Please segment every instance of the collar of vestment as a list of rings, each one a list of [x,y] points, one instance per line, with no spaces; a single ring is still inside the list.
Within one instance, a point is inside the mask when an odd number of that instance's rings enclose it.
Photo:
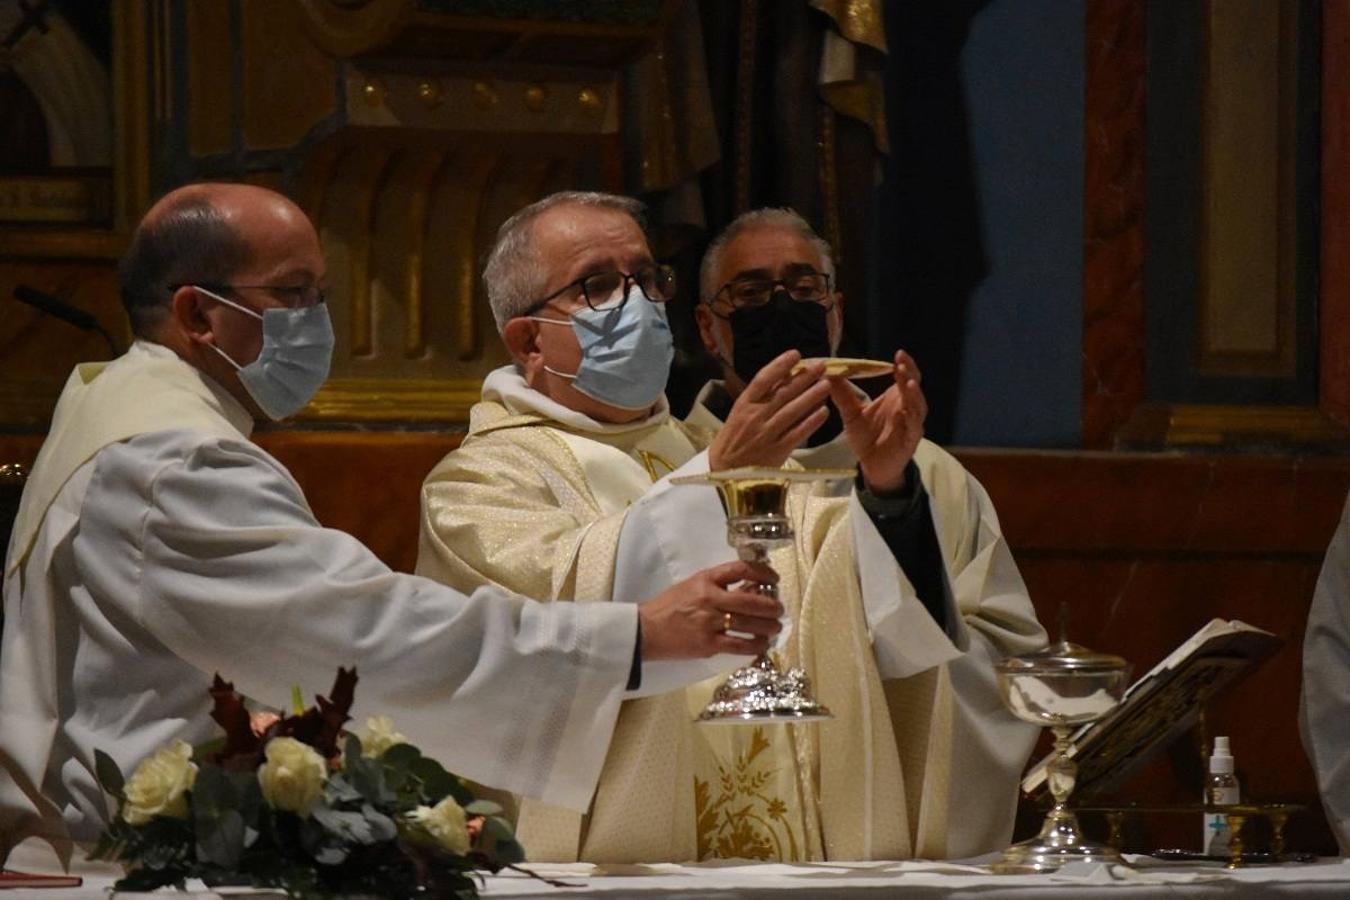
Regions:
[[[667,423],[670,418],[669,404],[663,394],[649,415],[630,423],[612,423],[602,422],[562,404],[529,386],[516,366],[510,365],[495,370],[486,377],[482,391],[482,401],[471,410],[469,433],[473,434],[531,425],[544,424],[614,443],[639,442],[645,435]]]
[[[49,508],[71,476],[103,448],[138,435],[169,430],[199,430],[247,440],[254,426],[251,414],[220,385],[165,346],[138,339],[124,355],[112,361],[77,364],[58,399],[48,436],[40,451],[24,491],[15,523],[6,573],[21,565],[28,554]]]

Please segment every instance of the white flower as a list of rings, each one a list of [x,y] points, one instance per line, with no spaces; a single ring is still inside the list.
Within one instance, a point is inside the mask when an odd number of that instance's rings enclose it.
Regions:
[[[266,761],[257,772],[264,800],[274,809],[290,811],[305,817],[321,794],[327,778],[328,768],[325,759],[311,747],[291,737],[277,737],[267,743],[265,751]]]
[[[392,721],[389,717],[382,715],[369,717],[366,721],[367,730],[360,735],[360,739],[364,757],[379,758],[392,746],[409,743],[407,737],[394,729]]]
[[[407,814],[408,818],[423,832],[432,839],[433,845],[451,854],[463,855],[468,852],[470,845],[470,838],[464,809],[451,797],[447,796],[433,807],[419,806]]]
[[[122,819],[133,825],[144,825],[157,816],[184,818],[188,816],[187,792],[193,788],[198,768],[191,760],[193,750],[189,744],[181,740],[175,740],[171,745],[161,748],[139,764],[125,786],[125,801],[121,811]]]

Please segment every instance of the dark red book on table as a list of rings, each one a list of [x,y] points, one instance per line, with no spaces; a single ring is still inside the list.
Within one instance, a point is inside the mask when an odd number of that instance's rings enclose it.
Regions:
[[[80,887],[83,879],[79,876],[65,875],[32,874],[7,870],[0,870],[0,890],[15,888],[61,888]]]

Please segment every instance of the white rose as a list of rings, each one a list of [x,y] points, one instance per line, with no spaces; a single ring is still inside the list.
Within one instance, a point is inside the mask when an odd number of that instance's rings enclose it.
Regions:
[[[264,800],[274,809],[290,811],[305,817],[320,796],[327,778],[328,768],[325,759],[310,746],[290,737],[279,737],[268,741],[265,750],[266,761],[257,772]]]
[[[157,816],[184,818],[188,816],[187,792],[193,788],[198,768],[191,760],[193,751],[189,743],[176,739],[172,744],[161,748],[139,764],[125,786],[125,801],[121,813],[123,819],[133,825],[144,825]]]
[[[408,743],[406,736],[395,730],[391,719],[386,716],[380,715],[371,717],[366,720],[367,730],[359,736],[361,741],[364,756],[375,758],[382,756],[391,746]]]
[[[409,819],[423,832],[433,840],[435,846],[451,854],[462,855],[466,854],[470,847],[470,838],[467,826],[465,810],[451,797],[447,796],[433,807],[419,806],[408,814]]]

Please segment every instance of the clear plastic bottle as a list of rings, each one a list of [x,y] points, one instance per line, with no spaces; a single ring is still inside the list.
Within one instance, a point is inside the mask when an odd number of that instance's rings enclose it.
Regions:
[[[1209,759],[1208,774],[1204,794],[1205,803],[1212,805],[1224,805],[1240,803],[1240,786],[1235,774],[1235,763],[1227,736],[1215,737],[1213,752]],[[1205,813],[1202,848],[1207,855],[1224,856],[1228,854],[1231,837],[1226,818],[1222,813]]]

